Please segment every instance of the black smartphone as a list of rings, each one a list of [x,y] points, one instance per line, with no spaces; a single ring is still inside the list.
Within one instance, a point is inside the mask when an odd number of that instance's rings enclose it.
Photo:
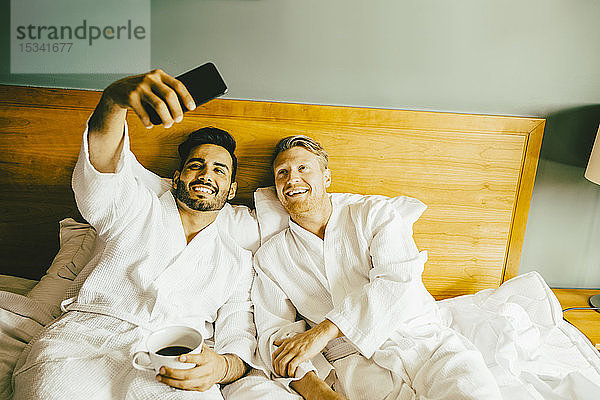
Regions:
[[[197,107],[211,100],[224,94],[228,89],[223,79],[212,61],[202,65],[175,77],[184,84],[195,102]],[[153,125],[159,125],[163,123],[162,119],[160,118],[155,109],[146,104],[143,105],[146,110]],[[180,97],[179,99],[183,112],[189,111]]]

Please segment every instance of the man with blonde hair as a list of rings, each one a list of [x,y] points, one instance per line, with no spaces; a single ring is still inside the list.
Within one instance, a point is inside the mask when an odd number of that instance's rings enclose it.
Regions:
[[[449,328],[443,319],[433,298],[426,290],[421,277],[428,254],[418,250],[412,236],[412,225],[426,206],[417,200],[404,197],[392,198],[346,194],[327,193],[332,180],[327,153],[319,143],[306,136],[292,136],[279,141],[274,153],[273,168],[277,197],[289,214],[289,227],[271,238],[255,254],[254,263],[257,273],[252,292],[259,342],[259,352],[275,377],[294,388],[307,399],[340,399],[343,395],[350,399],[500,399],[499,389],[481,355],[468,340]],[[317,376],[323,381],[333,385],[335,392],[325,385],[306,384]]]

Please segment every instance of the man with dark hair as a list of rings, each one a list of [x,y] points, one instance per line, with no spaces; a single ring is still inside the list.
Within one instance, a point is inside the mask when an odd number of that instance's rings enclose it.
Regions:
[[[128,110],[133,110],[148,129],[152,127],[143,103],[153,106],[167,128],[183,119],[180,97],[188,109],[195,109],[195,103],[183,84],[160,70],[122,79],[108,86],[89,120],[71,182],[80,212],[97,231],[99,239],[94,257],[78,276],[69,292],[72,296],[63,315],[27,346],[17,364],[13,377],[15,399],[224,399],[298,399],[259,373],[242,378],[252,364],[256,342],[250,295],[253,273],[251,259],[258,242],[258,226],[246,207],[233,207],[226,202],[235,196],[237,185],[234,180],[237,164],[234,139],[225,131],[215,128],[204,128],[192,133],[179,147],[181,162],[174,174],[170,189],[156,184],[157,178],[139,164],[129,148],[129,138],[125,118]],[[162,367],[158,375],[132,368],[132,355],[150,332],[172,325],[189,326],[202,333],[206,341],[200,353],[180,355],[180,361],[195,364],[190,370],[180,370]]]
[[[228,152],[231,159],[231,185],[236,186],[235,177],[237,170],[237,159],[234,153],[236,145],[235,141],[229,133],[223,130],[212,127],[206,127],[191,133],[185,141],[180,144],[178,150],[181,162],[180,163],[179,171],[176,171],[173,179],[175,187],[175,197],[180,201],[190,208],[199,211],[213,211],[222,209],[228,199],[229,192],[225,191],[217,191],[217,195],[212,199],[192,198],[184,185],[179,184],[181,177],[180,171],[184,170],[184,164],[194,160],[189,157],[190,153],[195,149],[203,145],[209,144],[222,147]],[[228,168],[225,164],[220,166],[224,168]],[[205,187],[203,190],[207,191],[210,189]],[[213,186],[212,190],[217,190]]]
[[[183,163],[187,160],[189,154],[194,148],[204,144],[214,144],[222,147],[228,151],[233,160],[232,181],[235,181],[237,169],[237,158],[235,154],[236,144],[235,139],[226,131],[213,127],[206,127],[197,130],[189,134],[185,141],[178,146],[178,152],[180,159],[180,171],[183,167]]]

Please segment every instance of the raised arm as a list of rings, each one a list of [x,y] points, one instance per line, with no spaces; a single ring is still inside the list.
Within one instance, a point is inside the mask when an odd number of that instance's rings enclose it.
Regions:
[[[148,73],[124,78],[115,82],[106,88],[88,123],[88,128],[83,136],[81,151],[73,172],[72,185],[78,207],[83,217],[106,239],[137,217],[137,213],[148,208],[158,191],[162,190],[164,186],[159,179],[141,166],[130,151],[125,120],[128,108],[134,110],[146,126],[150,126],[148,115],[144,107],[155,109],[167,126],[172,125],[174,118],[181,119],[181,108],[178,95],[187,103],[193,101],[182,83],[159,70]]]
[[[181,82],[161,70],[157,69],[147,73],[124,78],[113,83],[105,89],[98,104],[89,120],[89,140],[90,162],[99,172],[110,173],[115,172],[121,150],[123,145],[125,120],[128,109],[134,110],[146,128],[153,128],[146,107],[151,107],[157,112],[166,128],[171,127],[174,122],[180,122],[183,117],[183,113],[179,98],[183,101],[188,109],[193,110],[195,106],[194,100]]]

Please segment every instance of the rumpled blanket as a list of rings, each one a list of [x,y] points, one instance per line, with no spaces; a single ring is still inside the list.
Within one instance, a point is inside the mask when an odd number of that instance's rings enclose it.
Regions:
[[[451,326],[471,341],[482,353],[487,364],[498,382],[503,398],[507,400],[596,400],[600,391],[600,354],[582,334],[562,318],[561,306],[553,293],[538,273],[532,272],[512,279],[496,289],[484,290],[478,293],[440,301],[439,304]],[[41,328],[53,320],[50,307],[18,294],[0,291],[0,399],[9,399],[12,393],[11,384],[12,371],[18,357],[28,341],[40,332]]]
[[[11,380],[13,369],[18,358],[25,346],[43,327],[54,319],[51,312],[51,307],[39,303],[25,296],[5,291],[0,291],[0,399],[8,399],[12,397],[12,389]]]
[[[440,301],[439,305],[452,320],[450,326],[468,338],[482,353],[487,364],[497,381],[504,399],[514,399],[557,400],[561,399],[596,400],[600,391],[600,354],[583,334],[563,319],[561,306],[557,298],[538,273],[532,272],[511,279],[495,290],[490,289],[481,291],[476,294]]]

